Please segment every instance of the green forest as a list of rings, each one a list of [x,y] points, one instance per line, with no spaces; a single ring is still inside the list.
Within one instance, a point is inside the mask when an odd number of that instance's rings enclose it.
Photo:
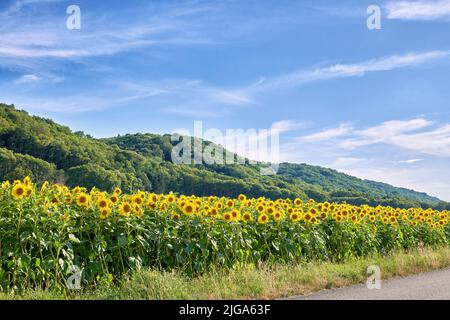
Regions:
[[[402,188],[398,188],[382,183],[359,179],[330,169],[303,164],[281,163],[277,175],[268,176],[260,175],[261,163],[252,164],[247,161],[242,165],[175,164],[171,162],[172,143],[170,135],[160,135],[145,133],[131,134],[104,139],[96,139],[82,132],[75,132],[50,120],[30,115],[26,112],[16,109],[14,105],[0,104],[0,180],[13,180],[29,176],[35,181],[41,183],[46,180],[67,185],[71,187],[79,185],[89,188],[95,187],[109,191],[118,186],[127,192],[142,190],[160,193],[174,192],[189,195],[206,196],[211,195],[235,197],[242,193],[250,197],[285,198],[310,198],[320,201],[346,202],[352,204],[386,205],[405,208],[413,207],[434,208],[441,210],[450,208],[449,204],[429,195]],[[200,147],[208,146],[211,142],[201,141]]]

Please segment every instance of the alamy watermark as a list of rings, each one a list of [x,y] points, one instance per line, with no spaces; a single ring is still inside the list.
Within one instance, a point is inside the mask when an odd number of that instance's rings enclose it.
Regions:
[[[67,273],[71,274],[68,278],[66,282],[67,289],[72,290],[79,290],[81,289],[82,271],[79,267],[79,266],[74,265],[68,269]]]
[[[66,12],[69,15],[66,21],[66,25],[67,29],[72,30],[80,30],[81,28],[81,10],[79,6],[77,5],[71,5],[67,7]]]
[[[367,268],[367,273],[368,277],[366,283],[367,288],[370,290],[377,290],[381,289],[381,270],[379,266],[375,265],[372,265]]]
[[[280,130],[275,127],[268,129],[226,129],[224,132],[218,129],[210,129],[203,131],[203,121],[195,121],[194,124],[193,132],[187,129],[179,129],[175,130],[170,139],[174,145],[171,155],[171,159],[174,164],[204,164],[211,165],[213,164],[226,165],[263,164],[259,172],[263,175],[273,175],[277,173],[279,165],[279,140]],[[210,141],[214,143],[205,143],[205,141]]]
[[[369,16],[367,19],[366,24],[368,29],[371,30],[380,30],[381,28],[381,8],[377,5],[371,5],[367,8],[366,12]]]

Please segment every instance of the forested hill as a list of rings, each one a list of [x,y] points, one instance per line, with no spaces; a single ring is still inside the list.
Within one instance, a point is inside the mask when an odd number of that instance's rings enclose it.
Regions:
[[[403,207],[447,207],[448,204],[426,194],[371,181],[363,180],[329,169],[301,164],[281,163],[278,175],[266,176],[260,174],[260,164],[230,165],[178,165],[171,162],[172,143],[169,135],[141,134],[128,135],[105,139],[95,139],[81,132],[75,132],[50,120],[33,116],[10,105],[0,104],[0,180],[13,180],[29,175],[39,182],[46,180],[54,181],[72,186],[79,185],[109,190],[116,186],[120,186],[126,191],[146,190],[161,193],[172,191],[185,194],[229,196],[234,197],[241,193],[254,197],[263,196],[271,198],[288,197],[312,198],[317,200],[340,201],[357,204],[388,205]],[[206,146],[210,142],[202,141],[201,145]]]

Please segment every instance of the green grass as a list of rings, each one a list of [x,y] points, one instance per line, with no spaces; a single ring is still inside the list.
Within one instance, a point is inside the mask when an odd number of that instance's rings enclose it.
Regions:
[[[367,278],[366,271],[369,265],[378,265],[381,269],[383,279],[399,276],[404,276],[449,267],[450,263],[450,247],[436,249],[425,248],[408,252],[399,252],[384,256],[376,256],[364,258],[350,259],[343,263],[319,262],[302,263],[295,265],[279,265],[254,267],[240,270],[222,271],[211,272],[194,278],[190,278],[177,272],[165,272],[153,270],[141,270],[130,275],[114,286],[100,286],[96,289],[83,292],[78,292],[70,296],[63,293],[31,290],[20,294],[0,294],[0,299],[172,299],[272,299],[312,293],[320,290],[345,286],[365,282]]]

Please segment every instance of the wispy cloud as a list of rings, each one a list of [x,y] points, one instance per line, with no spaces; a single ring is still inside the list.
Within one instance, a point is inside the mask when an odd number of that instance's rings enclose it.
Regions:
[[[15,0],[11,5],[4,13],[5,14],[9,15],[21,11],[24,7],[35,4],[41,4],[58,2],[62,2],[64,0]]]
[[[397,162],[400,164],[413,164],[424,161],[424,159],[410,159],[408,160],[403,160]]]
[[[271,128],[272,130],[276,130],[281,133],[283,132],[294,131],[303,128],[307,127],[309,125],[306,123],[301,123],[291,120],[281,120],[283,121],[278,121],[274,123],[273,123]]]
[[[6,67],[27,68],[41,64],[46,60],[76,60],[101,56],[108,56],[141,48],[174,45],[189,45],[210,43],[212,40],[194,30],[200,26],[193,24],[195,15],[213,9],[193,7],[198,10],[189,10],[190,6],[175,8],[168,6],[166,11],[147,15],[143,18],[137,18],[131,23],[118,17],[98,18],[88,13],[83,14],[83,18],[86,22],[81,30],[74,31],[65,29],[64,15],[55,17],[50,10],[46,11],[42,5],[58,2],[58,0],[46,0],[42,1],[30,0],[15,1],[12,6],[1,14],[1,19],[0,33],[2,41],[0,43],[0,66]],[[32,10],[23,10],[27,8],[33,8],[38,5],[40,9],[39,14]]]
[[[323,67],[309,70],[301,70],[273,78],[267,78],[253,85],[248,89],[251,91],[258,91],[271,90],[282,87],[290,87],[297,86],[317,81],[333,79],[338,78],[362,76],[367,73],[374,72],[389,71],[397,69],[417,66],[431,61],[450,57],[450,51],[429,51],[420,53],[410,53],[402,55],[395,55],[378,59],[375,59],[353,64],[335,64],[327,67]]]
[[[391,1],[385,4],[385,8],[387,15],[387,19],[414,20],[433,20],[445,18],[450,18],[450,0],[427,0],[425,1]]]
[[[297,139],[298,141],[309,142],[314,142],[332,139],[335,138],[347,135],[353,131],[353,128],[348,124],[342,124],[338,126],[340,127],[325,129],[319,132],[312,134],[304,136],[298,137]]]
[[[23,84],[37,82],[42,80],[42,78],[36,75],[32,74],[26,74],[28,75],[24,75],[14,81],[15,84]]]
[[[358,129],[342,125],[337,128],[324,130],[317,133],[297,138],[297,141],[307,143],[329,143],[335,148],[346,150],[353,150],[365,147],[381,144],[389,145],[397,148],[412,151],[421,154],[431,155],[441,157],[450,157],[450,124],[438,125],[432,121],[421,118],[406,120],[387,121],[375,126],[363,129]]]

